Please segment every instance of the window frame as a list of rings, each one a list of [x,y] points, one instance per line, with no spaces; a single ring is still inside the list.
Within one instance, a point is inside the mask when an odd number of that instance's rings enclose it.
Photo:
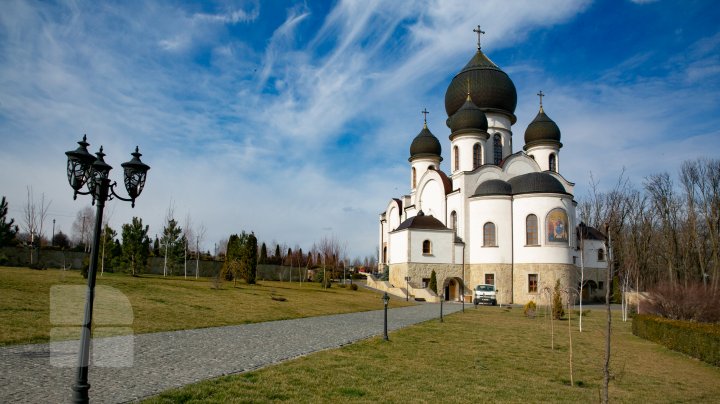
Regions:
[[[497,227],[493,222],[489,221],[483,225],[483,247],[496,247],[498,246],[497,241]],[[492,243],[488,242],[488,225],[492,225]]]
[[[425,257],[426,256],[432,255],[432,242],[428,239],[424,239],[422,245],[422,253]]]
[[[526,216],[525,224],[526,242],[526,246],[539,246],[539,222],[536,215],[531,213]],[[529,220],[534,217],[534,233],[531,233],[531,229],[529,225]],[[534,243],[530,243],[532,235],[534,238]]]
[[[459,159],[459,148],[457,145],[453,147],[454,166],[454,170],[452,171],[458,171],[459,169],[460,164]]]
[[[531,273],[529,274],[528,275],[528,293],[531,294],[537,294],[538,292],[539,278],[539,274],[535,273]]]
[[[473,146],[473,169],[476,169],[482,165],[482,145],[479,143],[475,143]]]
[[[500,134],[499,133],[495,133],[493,137],[493,160],[495,165],[499,165],[502,161],[502,138]]]

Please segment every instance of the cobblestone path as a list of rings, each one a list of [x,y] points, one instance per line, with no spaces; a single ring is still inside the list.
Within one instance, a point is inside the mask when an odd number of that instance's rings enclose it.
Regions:
[[[219,376],[251,370],[321,350],[342,346],[359,340],[382,334],[383,310],[232,326],[137,335],[130,339],[133,349],[132,366],[120,367],[105,367],[90,365],[89,376],[91,402],[113,403],[130,401],[156,394],[168,389]],[[0,348],[0,402],[62,403],[71,401],[71,386],[75,380],[78,340],[53,344],[51,356],[51,344],[36,344],[4,347]],[[439,317],[439,306],[435,304],[422,304],[415,306],[388,310],[388,330],[394,330],[434,318]],[[93,340],[95,348],[102,342],[105,350],[112,349],[114,338]],[[460,304],[446,304],[443,311],[448,314],[461,310]],[[58,356],[66,356],[65,366],[58,366]]]

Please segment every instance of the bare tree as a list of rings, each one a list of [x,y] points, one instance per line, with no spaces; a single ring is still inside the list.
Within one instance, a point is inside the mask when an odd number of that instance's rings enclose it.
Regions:
[[[199,259],[201,255],[200,246],[201,245],[206,233],[206,227],[202,222],[197,228],[195,234],[195,245],[196,261],[196,265],[195,278],[198,279],[199,275]]]
[[[91,240],[95,214],[94,216],[94,210],[88,205],[77,212],[75,220],[72,225],[73,237],[75,241],[76,245],[83,245],[84,251],[89,253],[90,247],[90,238]]]
[[[191,227],[192,223],[190,214],[188,213],[186,216],[183,231],[183,253],[184,275],[185,279],[187,279],[187,268],[188,248],[191,241],[193,237],[193,232]]]
[[[27,187],[27,202],[23,209],[23,219],[22,228],[29,234],[31,247],[30,258],[31,265],[33,262],[33,250],[37,247],[39,247],[44,235],[43,229],[47,214],[51,201],[46,202],[44,193],[42,193],[39,201],[36,201],[32,187]]]

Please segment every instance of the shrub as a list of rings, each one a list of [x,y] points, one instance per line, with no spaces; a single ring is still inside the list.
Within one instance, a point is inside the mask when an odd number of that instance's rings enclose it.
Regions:
[[[672,350],[678,351],[699,359],[715,366],[720,366],[720,324],[707,324],[687,321],[673,320],[650,315],[637,315],[633,318],[632,327],[633,334],[640,337],[663,345]]]
[[[436,272],[433,270],[432,269],[429,285],[429,289],[433,291],[433,292],[437,294],[437,279]]]
[[[533,300],[529,300],[524,306],[524,310],[523,312],[525,316],[532,318],[536,317],[535,316],[537,306],[535,302]]]
[[[350,285],[350,289],[354,291],[357,291],[358,289],[358,285],[354,283]]]
[[[649,291],[647,299],[641,302],[640,312],[676,320],[685,320],[703,322],[720,322],[720,293],[714,292],[700,283],[696,283],[686,286],[661,283]]]
[[[554,319],[558,319],[562,318],[565,314],[562,301],[560,281],[558,278],[556,282],[553,293],[552,310],[552,314]]]

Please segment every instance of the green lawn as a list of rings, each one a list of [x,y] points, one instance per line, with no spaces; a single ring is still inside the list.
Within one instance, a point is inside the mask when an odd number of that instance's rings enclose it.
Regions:
[[[172,390],[146,401],[152,403],[197,402],[383,402],[564,402],[587,403],[600,401],[604,340],[604,312],[594,311],[584,318],[584,333],[577,333],[576,321],[572,323],[574,386],[570,386],[568,321],[554,321],[555,349],[551,349],[550,321],[546,318],[527,319],[518,308],[481,307],[446,317],[444,324],[434,320],[391,333],[389,343],[375,338],[334,350],[321,352],[257,371],[223,377]],[[720,395],[720,369],[632,336],[629,322],[623,323],[614,318],[611,368],[610,399],[614,402],[718,402]]]
[[[127,297],[131,305],[134,318],[132,329],[134,333],[142,333],[219,326],[380,309],[384,306],[379,295],[361,288],[355,291],[335,285],[328,289],[322,289],[319,283],[297,283],[261,281],[256,285],[238,284],[234,287],[232,282],[224,282],[219,289],[213,289],[211,280],[145,275],[141,277],[133,277],[126,274],[105,273],[102,277],[97,276],[97,285],[115,288]],[[23,343],[45,342],[49,340],[51,327],[50,292],[52,285],[83,285],[87,283],[77,271],[48,270],[41,271],[24,268],[0,267],[0,345]],[[95,313],[102,309],[112,310],[114,302],[104,301],[98,293]],[[83,288],[72,311],[81,317],[85,294]],[[272,296],[285,298],[285,301],[272,300]],[[395,305],[405,305],[404,300],[398,299]]]

